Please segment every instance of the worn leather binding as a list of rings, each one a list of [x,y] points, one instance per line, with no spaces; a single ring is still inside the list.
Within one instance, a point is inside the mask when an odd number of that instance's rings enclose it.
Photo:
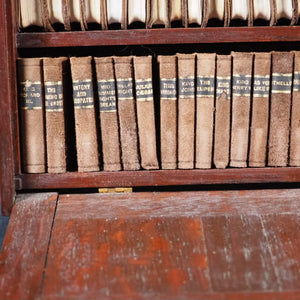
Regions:
[[[253,80],[252,103],[251,126],[250,140],[249,157],[249,167],[264,167],[266,164],[267,146],[269,122],[269,105],[270,85],[271,63],[271,53],[254,53],[254,63]]]
[[[231,133],[230,160],[230,167],[247,167],[248,149],[249,128],[250,120],[250,105],[252,82],[252,76],[253,54],[244,52],[232,52],[233,62],[232,87],[232,111],[231,118],[232,116]]]
[[[270,121],[269,140],[268,145],[269,149],[268,154],[268,166],[280,167],[287,166],[288,158],[289,139],[290,129],[290,120],[291,98],[292,84],[293,62],[293,58],[294,54],[291,52],[272,52],[272,77],[271,94]]]
[[[106,0],[100,0],[101,19],[101,26],[102,30],[107,30],[108,28],[107,13],[107,9]]]
[[[176,56],[172,55],[173,56],[158,56],[159,69],[160,81],[160,141],[161,161],[161,165],[162,169],[176,169],[177,165],[177,95],[177,63]]]
[[[195,135],[195,54],[177,54],[178,62],[178,169],[190,169],[194,168],[194,157]]]
[[[182,0],[169,0],[169,21],[170,23],[175,22],[182,22]]]
[[[211,168],[212,162],[213,134],[214,123],[215,97],[215,79],[216,57],[215,53],[211,54],[204,53],[202,54],[197,54],[196,58],[197,62],[196,93],[196,131],[195,154],[195,168]]]
[[[156,135],[155,121],[154,104],[153,94],[152,73],[152,56],[142,56],[140,57],[133,57],[136,100],[137,110],[138,132],[141,163],[142,168],[147,169],[158,169],[159,167],[157,158]]]
[[[227,168],[229,161],[230,131],[231,98],[231,73],[232,59],[231,55],[217,55],[216,80],[216,100],[215,121],[214,144],[214,148],[213,161],[216,168]]]
[[[74,114],[75,118],[76,147],[77,151],[77,163],[79,172],[99,171],[99,160],[97,136],[96,125],[94,96],[92,74],[92,64],[91,66],[92,57],[88,56],[88,57],[70,57],[71,67],[71,71],[73,87]]]
[[[289,166],[295,166],[300,167],[300,52],[295,50],[294,55],[294,67],[293,90],[292,104],[291,123],[291,129],[289,159]]]
[[[126,57],[114,57],[117,94],[118,111],[120,135],[121,149],[121,153],[123,170],[136,170],[140,169],[139,155],[138,150],[137,118],[136,115],[136,104],[134,96],[132,56],[128,56]]]
[[[100,126],[102,150],[103,164],[103,171],[116,171],[121,170],[120,151],[119,128],[117,109],[116,92],[116,88],[114,74],[113,61],[113,57],[100,57],[98,58],[94,58],[96,68],[98,88],[98,94],[100,118]]]
[[[66,68],[66,64],[68,60],[65,56],[58,58],[44,58],[43,61],[44,83],[45,99],[45,109],[46,131],[47,173],[62,173],[66,172],[66,136],[65,127],[64,104],[65,100],[64,96],[66,95],[65,90],[64,78],[63,73]]]
[[[20,116],[21,156],[22,171],[25,173],[44,173],[46,170],[45,130],[44,109],[44,102],[42,80],[42,58],[24,58],[18,60],[19,99]]]

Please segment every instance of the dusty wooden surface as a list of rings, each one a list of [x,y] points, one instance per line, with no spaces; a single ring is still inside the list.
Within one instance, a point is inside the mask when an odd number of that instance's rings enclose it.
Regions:
[[[0,299],[36,299],[39,294],[43,276],[44,267],[46,259],[49,241],[57,199],[57,194],[52,193],[46,194],[25,194],[17,198],[17,202],[14,207],[12,213],[4,241],[0,257]]]
[[[47,212],[40,201],[36,211],[44,211],[43,218],[34,218],[35,212],[23,212],[27,221],[21,220],[17,209],[21,203],[33,203],[37,201],[30,200],[19,202],[13,210],[12,219],[18,230],[10,224],[8,237],[5,241],[5,251],[1,257],[0,278],[5,284],[0,285],[0,296],[4,290],[7,299],[273,299],[300,299],[300,188],[286,190],[242,190],[238,191],[150,192],[115,194],[103,194],[59,195],[49,246],[45,239],[50,236],[49,229],[50,218],[45,218]],[[53,219],[55,195],[48,200],[44,199],[44,203]],[[17,250],[11,246],[17,241],[17,235],[22,237]],[[30,228],[32,239],[29,243],[26,227]],[[29,265],[37,270],[32,276],[28,269]],[[13,279],[22,285],[12,284]],[[24,290],[22,298],[16,297]],[[33,250],[38,251],[39,255],[35,254]]]

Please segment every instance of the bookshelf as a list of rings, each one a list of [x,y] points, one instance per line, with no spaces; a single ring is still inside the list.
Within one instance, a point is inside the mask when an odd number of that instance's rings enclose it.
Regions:
[[[141,187],[187,185],[211,184],[286,183],[300,183],[300,168],[291,167],[277,168],[216,169],[206,170],[176,170],[101,172],[86,173],[72,172],[61,174],[25,174],[21,172],[20,161],[20,151],[16,73],[16,58],[23,52],[45,53],[47,51],[53,53],[62,49],[72,49],[72,52],[80,51],[86,47],[96,46],[111,47],[133,45],[150,45],[166,47],[170,45],[187,45],[218,44],[219,48],[230,46],[233,51],[237,45],[250,43],[271,49],[286,42],[292,45],[293,49],[299,49],[300,35],[300,26],[248,27],[213,28],[194,28],[142,29],[76,32],[34,33],[17,33],[15,22],[15,9],[13,1],[0,0],[0,86],[2,97],[0,104],[0,114],[1,166],[0,173],[2,210],[5,215],[9,215],[11,211],[16,192],[81,188],[87,188],[129,186]]]

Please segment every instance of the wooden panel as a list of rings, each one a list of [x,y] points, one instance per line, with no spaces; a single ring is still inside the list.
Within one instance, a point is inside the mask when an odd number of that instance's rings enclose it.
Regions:
[[[239,216],[225,216],[203,217],[203,223],[205,230],[205,236],[208,250],[208,258],[213,290],[220,292],[247,291],[255,291],[279,290],[276,274],[272,263],[272,259],[268,250],[268,242],[264,234],[259,215],[243,215]]]
[[[74,32],[38,33],[19,33],[17,36],[17,47],[22,48],[59,47],[97,46],[106,45],[129,45],[152,44],[166,44],[209,43],[249,42],[263,42],[286,41],[299,41],[300,31],[299,26],[292,26],[278,27],[236,27],[226,28],[222,27],[212,28],[189,28],[151,29],[115,30],[100,31]]]
[[[52,193],[46,194],[29,194],[17,197],[17,202],[14,207],[11,216],[4,241],[0,258],[0,299],[24,299],[36,299],[40,290],[46,258],[57,198],[57,194]]]
[[[300,289],[300,217],[299,210],[295,210],[295,214],[286,214],[276,215],[270,214],[261,216],[265,234],[268,241],[269,247],[268,247],[271,254],[272,262],[277,279],[278,288],[283,290]]]
[[[156,217],[156,210],[153,215],[151,210],[145,210],[136,203],[134,216],[125,210],[116,214],[114,209],[119,208],[120,202],[102,203],[101,198],[111,198],[104,196],[60,196],[49,253],[42,298],[47,299],[55,299],[62,295],[64,299],[75,299],[80,295],[90,299],[112,299],[116,298],[129,299],[139,299],[143,297],[156,300],[156,296],[168,298],[180,295],[181,296],[209,291],[210,287],[201,222],[199,218],[180,217]],[[135,205],[136,196],[126,195],[131,201],[130,206]],[[75,216],[70,211],[70,203],[76,201],[74,208]],[[90,203],[96,201],[97,205],[92,208]],[[76,213],[80,205],[80,215]],[[107,216],[108,209],[112,212]],[[81,204],[75,200],[80,199]],[[139,212],[143,214],[141,218]]]
[[[17,130],[17,123],[16,110],[12,108],[16,108],[15,89],[15,65],[14,61],[15,49],[15,29],[12,22],[11,13],[14,1],[0,1],[0,89],[1,93],[0,108],[0,186],[2,206],[1,205],[3,215],[9,215],[11,211],[15,194],[15,190],[13,178],[15,169],[18,166],[14,156],[18,151],[14,146],[18,143]]]
[[[299,209],[300,189],[293,190],[260,190],[144,193],[60,195],[53,231],[41,299],[77,299],[81,297],[96,299],[273,299],[299,299],[300,293],[298,274],[292,279],[293,272],[299,271],[299,219],[292,214]],[[279,284],[285,274],[289,274],[284,284]],[[283,221],[287,224],[282,231],[278,231]],[[292,217],[290,222],[282,216]],[[273,263],[279,264],[277,270]],[[289,227],[291,232],[287,233]]]
[[[100,172],[81,173],[73,172],[62,174],[20,174],[15,177],[20,181],[16,189],[49,189],[107,187],[161,186],[176,185],[218,184],[265,183],[290,182],[300,182],[300,167],[287,167],[285,168],[254,168],[232,169],[218,169],[202,170],[198,169],[190,170],[172,170],[142,171]]]

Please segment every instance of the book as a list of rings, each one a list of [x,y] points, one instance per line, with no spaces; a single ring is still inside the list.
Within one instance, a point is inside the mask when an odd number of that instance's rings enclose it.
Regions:
[[[123,4],[123,0],[109,0],[111,1],[106,1],[107,15],[107,21],[108,25],[115,24],[120,24],[122,28],[124,25],[124,21],[123,8],[124,10]]]
[[[99,171],[99,161],[98,144],[96,124],[94,93],[93,85],[92,64],[91,66],[92,57],[89,56],[85,57],[70,57],[74,108],[75,127],[76,139],[77,163],[79,172],[84,172]]]
[[[178,22],[182,23],[182,5],[181,1],[183,0],[169,0],[169,21],[170,23],[174,22]]]
[[[22,28],[26,28],[30,26],[37,26],[41,27],[45,24],[43,24],[42,13],[42,6],[40,1],[32,0],[18,0],[17,3],[19,11],[19,27]]]
[[[120,151],[119,129],[117,109],[116,92],[116,88],[114,74],[113,61],[113,57],[95,57],[94,59],[96,68],[98,92],[100,123],[101,141],[102,145],[103,171],[116,171],[121,170]]]
[[[232,59],[231,55],[217,55],[216,64],[216,93],[215,116],[214,146],[213,161],[216,168],[227,168],[229,161],[230,135],[230,127],[231,105],[231,75]]]
[[[128,0],[128,24],[130,25],[135,22],[140,22],[144,24],[146,23],[146,0]]]
[[[156,135],[155,119],[152,76],[152,56],[134,56],[133,59],[134,72],[135,88],[135,92],[137,112],[138,131],[140,154],[141,164],[142,168],[149,170],[150,169],[157,169],[159,168],[157,156]]]
[[[211,168],[212,162],[213,134],[214,125],[215,95],[215,80],[216,58],[216,54],[212,53],[210,54],[205,53],[201,54],[197,54],[196,58],[197,62],[196,93],[196,121],[195,164],[195,168]]]
[[[270,117],[270,124],[268,146],[268,166],[280,167],[287,166],[288,159],[288,155],[290,128],[291,93],[292,89],[293,63],[293,52],[272,52],[272,71],[271,84]]]
[[[190,169],[194,168],[195,135],[195,54],[177,54],[178,64],[178,169]]]
[[[232,85],[232,109],[231,116],[232,120],[231,129],[230,163],[230,167],[247,167],[248,147],[250,116],[250,107],[252,87],[252,75],[253,57],[253,53],[239,52],[233,52],[232,55],[233,60]]]
[[[226,14],[226,20],[225,24],[229,26],[230,16],[228,9],[231,7],[227,6],[227,2],[223,0],[204,0],[203,3],[203,16],[202,27],[206,27],[209,20],[216,19],[221,21],[225,21],[225,12]]]
[[[253,14],[254,20],[259,20],[259,19],[267,21],[270,21],[271,17],[271,10],[270,1],[253,0]]]
[[[254,53],[253,83],[252,98],[251,128],[250,136],[249,159],[248,163],[250,167],[264,167],[266,164],[267,146],[269,123],[269,103],[270,85],[271,63],[271,53]]]
[[[187,4],[188,6],[188,24],[196,24],[200,26],[202,23],[202,0],[188,0]]]
[[[234,19],[247,20],[248,18],[248,2],[253,1],[251,0],[231,0],[231,19],[234,20]]]
[[[47,171],[49,173],[62,173],[66,172],[66,140],[65,121],[64,110],[65,94],[66,96],[63,72],[66,68],[66,63],[68,62],[68,58],[62,57],[57,58],[44,58],[43,61],[44,86],[45,100],[45,113],[46,135]]]
[[[118,111],[120,135],[121,149],[121,153],[123,170],[136,170],[140,169],[138,146],[137,120],[136,113],[136,104],[134,96],[133,75],[133,58],[130,56],[125,56],[123,57],[114,57],[117,92],[117,97]]]
[[[276,19],[278,20],[283,19],[287,19],[291,20],[293,16],[293,0],[276,0]]]
[[[295,50],[294,55],[294,70],[293,87],[291,115],[291,129],[290,140],[289,161],[289,166],[295,166],[300,167],[300,52]]]
[[[46,170],[46,158],[45,137],[44,102],[43,90],[42,69],[42,58],[24,58],[22,59],[18,59],[18,72],[19,94],[20,129],[21,147],[21,158],[22,172],[27,173],[44,173]]]
[[[177,65],[176,56],[173,55],[169,56],[164,56],[162,55],[157,58],[159,65],[160,87],[160,142],[161,164],[162,169],[176,169],[177,165],[177,95]]]
[[[147,27],[150,28],[155,25],[163,25],[166,27],[170,27],[169,16],[169,11],[168,0],[153,0],[149,3],[151,3],[150,10],[150,16],[148,22]]]

